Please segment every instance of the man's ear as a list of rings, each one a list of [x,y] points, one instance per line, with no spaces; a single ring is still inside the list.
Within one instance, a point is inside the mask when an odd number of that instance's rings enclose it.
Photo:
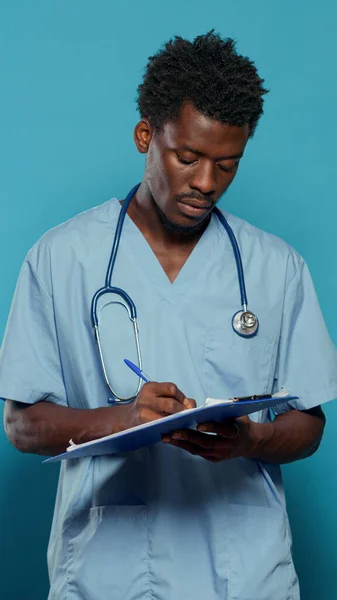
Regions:
[[[153,128],[151,124],[148,119],[144,118],[135,126],[134,132],[134,138],[137,148],[140,153],[147,154],[149,147],[153,134]]]

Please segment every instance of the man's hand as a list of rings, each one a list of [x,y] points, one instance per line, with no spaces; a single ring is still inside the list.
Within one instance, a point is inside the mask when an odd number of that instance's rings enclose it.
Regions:
[[[324,414],[319,406],[305,411],[300,411],[293,409],[277,416],[272,422],[264,423],[256,423],[247,416],[219,423],[207,423],[199,426],[197,431],[187,429],[163,436],[163,441],[183,449],[192,454],[200,456],[210,461],[217,462],[227,459],[242,457],[278,464],[285,464],[311,455],[317,450],[323,434],[325,423]]]
[[[227,459],[242,457],[247,457],[251,458],[258,453],[260,447],[269,439],[272,434],[272,423],[257,424],[246,416],[236,419],[231,419],[221,423],[206,423],[198,426],[198,431],[188,429],[177,431],[163,437],[163,442],[168,443],[181,448],[192,454],[200,456],[212,462],[218,462]]]
[[[192,399],[187,398],[179,388],[174,383],[168,383],[148,382],[142,387],[135,400],[135,401],[125,406],[128,410],[126,411],[125,418],[124,429],[130,428],[142,424],[170,415],[180,412],[185,409],[196,408],[196,402]]]
[[[78,444],[116,433],[143,423],[146,423],[167,415],[176,413],[187,408],[193,408],[197,405],[194,400],[189,399],[172,383],[161,383],[149,382],[144,385],[133,403],[102,407],[94,409],[75,409],[55,404],[51,402],[43,401],[30,405],[11,400],[6,400],[4,419],[6,432],[9,439],[16,448],[21,451],[34,453],[45,456],[50,456],[64,452],[68,445],[70,439]]]

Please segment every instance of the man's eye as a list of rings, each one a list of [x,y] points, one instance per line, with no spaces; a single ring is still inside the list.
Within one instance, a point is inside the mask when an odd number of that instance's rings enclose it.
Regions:
[[[184,164],[193,164],[195,161],[195,159],[189,160],[187,160],[179,155],[178,153],[177,156],[177,157],[179,161],[180,162]]]
[[[233,172],[237,168],[239,163],[239,159],[237,159],[226,165],[222,164],[218,164],[219,168],[224,171],[229,173]]]

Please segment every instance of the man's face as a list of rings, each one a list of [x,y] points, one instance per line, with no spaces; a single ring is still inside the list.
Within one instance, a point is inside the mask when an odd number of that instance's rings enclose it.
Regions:
[[[193,105],[185,104],[177,121],[166,123],[160,131],[153,133],[148,150],[145,179],[159,213],[173,230],[188,231],[200,228],[209,215],[216,203],[232,182],[235,176],[249,136],[249,125],[240,127],[226,124],[210,119],[195,109]]]

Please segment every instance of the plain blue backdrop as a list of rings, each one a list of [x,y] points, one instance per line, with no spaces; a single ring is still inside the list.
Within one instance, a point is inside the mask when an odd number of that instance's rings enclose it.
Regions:
[[[83,210],[115,196],[122,196],[142,177],[144,158],[137,154],[133,142],[133,128],[137,120],[135,95],[147,58],[174,34],[191,38],[214,27],[220,34],[236,38],[239,51],[255,60],[270,92],[266,99],[265,116],[249,146],[237,179],[221,204],[231,211],[260,227],[284,238],[304,256],[311,270],[322,309],[333,340],[337,342],[336,303],[337,299],[336,254],[337,188],[335,170],[335,143],[337,132],[336,24],[337,12],[335,0],[284,0],[280,2],[269,0],[158,1],[69,0],[47,1],[1,0],[0,15],[1,92],[0,97],[0,195],[1,209],[0,234],[0,340],[2,336],[17,276],[26,252],[44,231]],[[41,458],[18,454],[0,430],[0,558],[1,572],[0,595],[7,600],[46,600],[48,585],[45,557],[59,466],[41,464]],[[294,556],[301,582],[303,600],[331,600],[337,597],[336,517],[337,465],[335,441],[337,403],[326,407],[328,425],[320,451],[312,458],[283,468],[294,540]]]

